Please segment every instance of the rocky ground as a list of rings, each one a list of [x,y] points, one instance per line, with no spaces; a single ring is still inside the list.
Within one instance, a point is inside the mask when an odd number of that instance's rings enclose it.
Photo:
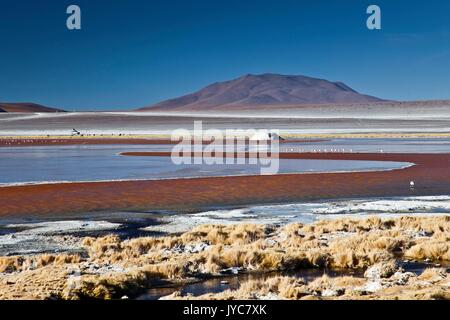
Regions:
[[[194,279],[218,276],[231,272],[236,273],[251,272],[258,273],[292,271],[314,268],[323,269],[366,269],[364,277],[341,276],[336,278],[322,277],[309,282],[295,277],[272,277],[268,281],[256,280],[243,283],[239,289],[200,297],[204,299],[308,299],[450,299],[450,277],[447,269],[440,267],[450,261],[450,216],[420,217],[409,217],[385,219],[378,218],[326,220],[306,225],[297,223],[284,226],[243,224],[233,225],[203,225],[177,236],[136,238],[122,241],[116,236],[81,239],[83,250],[69,254],[43,254],[0,257],[0,299],[80,299],[91,298],[106,299],[136,296],[144,290],[162,284],[190,282]],[[402,270],[399,261],[426,261],[435,267],[418,274]],[[166,298],[194,298],[177,293]]]

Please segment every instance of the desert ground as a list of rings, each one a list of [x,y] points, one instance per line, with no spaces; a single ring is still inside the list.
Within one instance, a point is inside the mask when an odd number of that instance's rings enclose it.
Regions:
[[[240,108],[236,110],[207,112],[203,111],[175,112],[148,111],[144,112],[77,112],[55,113],[0,113],[0,132],[2,136],[70,136],[73,128],[81,132],[85,138],[90,136],[117,137],[124,135],[135,137],[167,138],[174,129],[182,128],[191,129],[194,120],[202,121],[204,129],[214,128],[219,129],[235,128],[244,129],[278,129],[286,137],[337,137],[356,133],[356,137],[385,136],[410,136],[415,134],[424,136],[437,135],[448,135],[450,123],[449,101],[424,102],[341,105],[278,106],[274,109],[260,107],[256,110]]]

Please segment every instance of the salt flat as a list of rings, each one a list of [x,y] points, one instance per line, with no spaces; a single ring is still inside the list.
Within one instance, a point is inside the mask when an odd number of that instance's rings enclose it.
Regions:
[[[183,112],[176,111],[170,112],[151,111],[143,112],[88,112],[13,114],[0,114],[0,136],[11,135],[70,135],[73,127],[85,134],[139,134],[168,135],[172,130],[180,128],[192,129],[194,120],[203,121],[204,129],[214,128],[221,129],[233,128],[278,129],[284,134],[341,133],[384,133],[388,132],[403,133],[450,133],[450,102],[437,102],[433,104],[427,103],[413,103],[359,105],[282,107],[253,110],[231,110],[227,111],[217,110],[210,112],[195,111]]]

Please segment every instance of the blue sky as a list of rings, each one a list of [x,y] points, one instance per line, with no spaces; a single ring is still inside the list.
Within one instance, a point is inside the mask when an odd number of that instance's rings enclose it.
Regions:
[[[0,0],[0,101],[30,101],[71,110],[126,109],[150,105],[161,100],[189,93],[213,82],[231,79],[249,73],[267,73],[300,74],[344,82],[358,91],[388,99],[409,100],[450,98],[450,1],[358,0],[335,1],[305,0],[226,0],[70,0],[10,1]],[[382,10],[382,31],[371,31],[366,28],[366,7],[371,4],[378,4]],[[82,11],[82,31],[69,31],[66,27],[66,7],[71,4],[78,4]]]

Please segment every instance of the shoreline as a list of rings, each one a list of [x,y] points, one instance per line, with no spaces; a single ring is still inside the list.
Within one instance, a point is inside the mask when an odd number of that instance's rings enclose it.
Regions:
[[[21,134],[15,135],[0,135],[0,147],[40,146],[63,145],[136,145],[140,144],[145,145],[152,145],[163,144],[170,145],[177,144],[179,141],[171,141],[171,134],[165,134],[87,134],[83,136],[53,135],[25,135]],[[334,139],[450,139],[450,132],[425,132],[407,133],[388,132],[378,133],[281,133],[281,136],[287,140],[280,140],[280,144],[291,143],[306,143],[325,142]]]
[[[160,178],[138,179],[120,179],[98,180],[74,181],[38,181],[2,183],[0,183],[0,188],[24,186],[29,186],[52,185],[93,183],[103,183],[126,182],[136,182],[155,181],[189,179],[216,178],[239,177],[250,177],[261,176],[258,174],[238,174],[234,175],[202,176],[174,177]],[[411,167],[415,165],[414,163],[407,163],[402,167],[397,168],[377,169],[371,169],[332,171],[319,171],[309,172],[287,173],[278,173],[275,175],[279,176],[296,174],[294,175],[322,174],[352,173],[384,172],[398,170],[402,170]]]
[[[105,138],[100,138],[93,136],[79,138],[81,137],[65,137],[61,136],[49,137],[33,137],[29,136],[7,137],[0,137],[0,147],[17,147],[36,146],[81,145],[175,145],[179,143],[179,141],[171,141],[170,136],[155,138],[153,135],[137,137],[133,135],[125,135],[122,137],[112,136]],[[279,144],[290,143],[312,143],[329,141],[326,139],[308,139],[297,139],[281,140]],[[210,143],[205,141],[204,144]]]

